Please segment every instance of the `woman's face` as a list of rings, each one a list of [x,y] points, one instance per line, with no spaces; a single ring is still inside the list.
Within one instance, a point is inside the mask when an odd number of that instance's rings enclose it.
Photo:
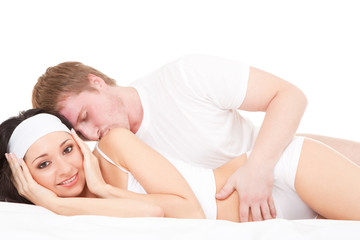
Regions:
[[[83,156],[78,146],[70,134],[65,132],[52,132],[38,139],[28,150],[25,156],[25,161],[35,181],[44,187],[50,189],[60,197],[75,197],[80,195],[83,193],[86,183],[83,167]]]

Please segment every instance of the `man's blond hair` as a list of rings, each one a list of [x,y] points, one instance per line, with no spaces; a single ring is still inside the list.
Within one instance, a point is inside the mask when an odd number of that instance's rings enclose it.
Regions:
[[[79,62],[64,62],[52,67],[49,67],[46,71],[38,80],[33,89],[32,96],[32,104],[34,108],[40,108],[52,111],[58,111],[60,107],[59,103],[68,96],[72,95],[76,95],[83,91],[89,90],[90,91],[95,89],[90,86],[88,79],[88,74],[93,74],[101,78],[109,85],[116,85],[115,81],[99,71],[91,67],[85,65]]]

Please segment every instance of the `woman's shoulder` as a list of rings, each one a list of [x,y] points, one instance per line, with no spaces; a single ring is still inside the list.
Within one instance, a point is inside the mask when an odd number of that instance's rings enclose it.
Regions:
[[[136,137],[134,133],[133,134],[130,130],[123,128],[115,128],[113,129],[112,129],[108,132],[100,139],[98,144],[101,148],[101,146],[117,145],[122,144],[128,142],[131,138],[135,138]]]
[[[106,133],[104,137],[99,140],[102,141],[107,141],[116,139],[125,137],[134,136],[135,136],[130,130],[123,128],[114,128],[110,130],[110,131]]]
[[[113,161],[122,166],[126,166],[126,165],[122,160],[123,153],[127,152],[128,146],[129,148],[129,143],[135,136],[132,132],[126,129],[122,128],[116,128],[112,129],[101,138],[98,143],[97,146],[105,155]]]

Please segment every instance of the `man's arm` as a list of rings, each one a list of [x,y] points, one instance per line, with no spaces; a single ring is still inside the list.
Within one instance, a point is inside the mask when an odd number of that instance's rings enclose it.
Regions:
[[[273,174],[273,170],[282,152],[294,136],[307,104],[306,98],[302,91],[293,85],[273,75],[258,69],[251,67],[249,76],[248,87],[245,99],[239,109],[246,111],[261,111],[266,112],[265,117],[251,153],[247,162],[244,166],[238,169],[229,179],[227,183],[221,191],[217,194],[217,198],[222,199],[227,197],[232,191],[236,189],[240,196],[240,221],[247,221],[250,208],[254,220],[268,219],[276,216],[274,204],[272,198]]]

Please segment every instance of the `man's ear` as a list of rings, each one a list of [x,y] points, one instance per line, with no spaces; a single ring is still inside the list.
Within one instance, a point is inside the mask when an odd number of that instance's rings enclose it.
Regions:
[[[88,74],[88,76],[87,76],[90,86],[96,89],[100,89],[105,87],[107,85],[103,79],[93,74]]]

